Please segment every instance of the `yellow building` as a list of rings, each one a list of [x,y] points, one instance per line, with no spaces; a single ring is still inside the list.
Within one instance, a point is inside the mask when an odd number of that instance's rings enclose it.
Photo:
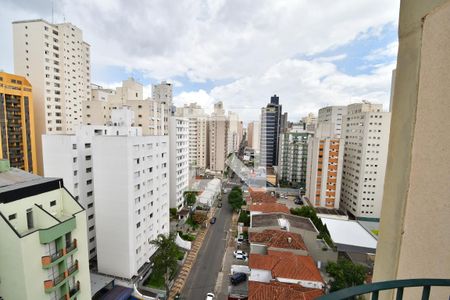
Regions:
[[[32,89],[31,85],[25,77],[20,76],[3,72],[0,72],[0,158],[9,160],[12,167],[19,168],[29,172],[37,173],[36,149],[35,138],[34,118],[32,94]]]

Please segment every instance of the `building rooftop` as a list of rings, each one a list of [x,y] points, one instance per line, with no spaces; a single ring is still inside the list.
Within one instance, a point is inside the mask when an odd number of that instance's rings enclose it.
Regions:
[[[58,188],[62,185],[62,180],[55,178],[46,178],[15,168],[1,168],[0,175],[0,203],[6,203],[50,190]]]
[[[303,250],[307,251],[307,248],[301,235],[292,232],[288,232],[280,230],[268,230],[270,229],[259,232],[249,232],[249,239],[251,243],[259,243],[264,244],[268,247],[288,249],[299,250]]]
[[[269,251],[268,255],[254,254],[250,254],[249,259],[249,267],[252,269],[258,269],[271,271],[273,278],[284,278],[289,279],[310,281],[323,282],[323,279],[311,256],[296,255],[289,252]]]
[[[322,290],[306,288],[296,284],[290,284],[278,282],[262,283],[264,282],[249,281],[248,285],[249,287],[248,300],[262,300],[285,299],[308,300],[312,300],[318,297],[323,295]]]
[[[361,225],[357,221],[347,220],[342,220],[327,218],[321,218],[322,222],[327,226],[329,232],[334,243],[340,251],[351,252],[355,252],[374,253],[377,246],[377,239],[370,233]]]
[[[277,202],[277,198],[273,196],[272,197],[269,193],[262,191],[256,191],[252,189],[249,189],[251,199],[253,203],[262,203],[260,202],[267,203],[275,203]]]
[[[266,213],[262,214],[257,214],[252,216],[252,222],[251,226],[256,228],[261,227],[278,227],[283,230],[290,231],[290,228],[293,227],[299,229],[311,231],[318,232],[317,230],[309,218],[302,217],[288,214],[284,213]]]
[[[278,203],[269,203],[259,202],[261,203],[257,203],[250,205],[249,210],[254,212],[273,213],[279,212],[284,213],[290,213],[290,212],[286,205]]]

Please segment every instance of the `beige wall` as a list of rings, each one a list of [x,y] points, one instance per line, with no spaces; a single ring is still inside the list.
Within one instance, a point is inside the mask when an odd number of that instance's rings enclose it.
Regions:
[[[450,105],[449,101],[450,89],[450,58],[448,54],[450,50],[450,1],[437,0],[433,1],[402,1],[401,5],[399,34],[400,40],[395,86],[388,162],[380,227],[380,235],[375,263],[374,281],[411,278],[450,278],[450,203],[449,199],[450,191],[450,137],[447,132],[450,127]],[[450,288],[432,288],[431,299],[449,299]],[[406,290],[404,299],[419,299],[420,290]]]

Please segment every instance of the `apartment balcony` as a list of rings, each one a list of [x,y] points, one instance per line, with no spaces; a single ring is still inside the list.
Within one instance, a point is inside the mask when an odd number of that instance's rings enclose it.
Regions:
[[[77,281],[76,285],[70,289],[69,294],[69,296],[71,300],[76,298],[79,295],[80,291],[80,283],[81,282]]]
[[[431,287],[439,286],[444,287],[450,287],[450,279],[433,279],[425,278],[423,279],[413,279],[397,280],[377,282],[353,287],[340,290],[318,298],[318,300],[335,300],[354,299],[358,296],[366,295],[370,294],[372,300],[378,300],[381,291],[392,290],[396,297],[395,300],[402,300],[405,288],[422,288],[421,300],[429,300],[431,289]]]
[[[75,263],[64,272],[60,274],[53,279],[44,281],[44,288],[46,293],[52,293],[57,289],[67,282],[68,279],[78,273],[79,269],[78,262],[77,260]]]
[[[77,245],[77,241],[75,238],[72,243],[68,245],[67,246],[66,248],[62,249],[51,255],[45,256],[44,255],[41,259],[43,268],[46,269],[50,268],[64,260],[68,255],[72,255],[74,253],[78,250]]]

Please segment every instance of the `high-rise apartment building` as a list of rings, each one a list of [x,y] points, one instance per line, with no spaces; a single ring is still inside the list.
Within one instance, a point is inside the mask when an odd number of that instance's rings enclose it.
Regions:
[[[228,137],[229,123],[228,119],[225,115],[225,111],[223,108],[223,103],[220,101],[214,104],[214,111],[211,115],[209,119],[209,159],[210,157],[209,165],[210,169],[214,171],[223,171],[225,168],[225,161],[228,153],[227,138]]]
[[[291,184],[293,186],[299,188],[301,194],[305,194],[307,164],[308,148],[308,140],[314,134],[305,130],[303,124],[294,125],[294,126],[286,132],[280,135],[280,157],[278,165],[279,181]]]
[[[91,295],[86,230],[86,214],[84,209],[71,195],[65,188],[61,179],[51,178],[45,178],[14,168],[9,168],[9,161],[4,160],[0,162],[0,256],[0,299],[36,299],[40,300],[65,299],[91,299]]]
[[[129,279],[143,274],[139,273],[156,250],[149,242],[154,239],[160,234],[169,234],[169,136],[109,136],[101,135],[94,137],[93,148],[93,157],[95,204],[95,225],[97,245],[97,259],[99,272]]]
[[[389,139],[390,120],[391,114],[388,112],[382,112],[382,104],[374,104],[367,102],[351,104],[347,108],[347,114],[344,118],[342,126],[342,137],[345,141],[344,152],[341,195],[341,206],[350,214],[358,219],[372,221],[378,221],[380,217],[385,174],[386,170],[387,154]]]
[[[279,97],[275,94],[271,99],[270,103],[265,107],[261,109],[261,138],[260,145],[261,157],[260,155],[261,162],[261,166],[266,167],[272,167],[278,165],[279,153],[279,144],[281,125],[282,106],[279,103]]]
[[[94,190],[93,162],[94,158],[92,153],[94,137],[99,135],[116,136],[139,136],[142,129],[126,125],[132,123],[132,112],[128,110],[124,109],[113,111],[113,119],[116,126],[109,126],[91,125],[79,126],[76,134],[70,135],[44,135],[42,138],[43,142],[44,164],[44,174],[48,177],[60,177],[64,180],[65,186],[68,190],[75,198],[86,210],[87,217],[89,257],[91,259],[97,255],[96,248],[95,213],[94,202],[96,194]]]
[[[34,113],[32,91],[31,85],[26,78],[21,76],[0,72],[0,148],[1,146],[0,157],[3,159],[8,159],[12,167],[19,168],[28,172],[37,173],[36,147],[35,138]]]
[[[156,102],[161,108],[160,116],[162,123],[162,129],[163,135],[168,135],[169,129],[169,118],[171,115],[173,96],[172,84],[165,81],[162,81],[160,84],[152,85],[152,100]]]
[[[234,112],[228,111],[228,115],[229,127],[227,141],[227,152],[229,153],[233,153],[238,151],[242,137],[242,134],[240,130],[240,125],[239,116],[238,114]]]
[[[347,112],[347,106],[329,106],[320,109],[318,114],[317,123],[320,124],[323,128],[328,127],[331,135],[339,138],[341,135],[343,119]]]
[[[340,139],[343,118],[347,111],[347,107],[343,106],[330,106],[319,109],[318,121],[315,125],[314,137],[310,138],[308,145],[307,180],[306,183],[306,195],[313,206],[339,209],[340,203],[344,148],[344,142]]]
[[[123,108],[112,111],[112,126],[88,125],[79,127],[76,135],[47,135],[43,137],[44,150],[44,172],[49,176],[59,176],[63,178],[67,188],[86,209],[87,215],[87,226],[89,258],[97,257],[98,267],[101,272],[130,279],[150,256],[151,248],[143,242],[167,229],[169,201],[169,166],[168,137],[160,136],[142,136],[142,128],[132,126],[134,113],[130,110]],[[141,247],[142,251],[134,254],[129,250],[119,247],[108,249],[116,235],[128,240],[133,240],[132,246],[136,249]],[[126,233],[123,228],[116,233],[111,231],[109,222],[113,222],[110,215],[122,220],[120,226],[128,228]],[[113,261],[115,255],[127,257],[119,259],[123,262],[117,269]],[[141,221],[144,232],[133,225]],[[111,166],[117,164],[117,172],[111,172]],[[117,175],[123,182],[114,184]],[[112,147],[108,151],[105,145]],[[109,161],[109,165],[104,162]]]
[[[182,107],[176,107],[176,116],[188,118],[189,122],[189,164],[191,168],[207,169],[209,162],[208,132],[208,117],[202,107],[194,103],[186,104]]]
[[[318,207],[332,208],[339,209],[341,188],[343,162],[344,146],[340,138],[333,137],[328,135],[322,136],[316,132],[315,136],[310,138],[308,145],[308,158],[307,167],[306,190],[306,195],[313,206]]]
[[[83,40],[82,30],[69,23],[53,24],[41,19],[13,22],[14,65],[15,73],[26,77],[33,87],[33,98],[35,118],[36,144],[38,164],[38,172],[42,171],[42,151],[41,134],[47,134],[74,133],[75,128],[82,123],[82,101],[90,99],[90,45]]]
[[[170,197],[170,207],[179,210],[183,207],[184,198],[183,196],[189,184],[189,119],[175,116],[171,116],[169,119],[169,138],[170,142],[169,146],[170,152]]]
[[[248,124],[247,137],[248,143],[248,147],[256,151],[260,151],[260,133],[261,125],[259,121],[253,121]]]

